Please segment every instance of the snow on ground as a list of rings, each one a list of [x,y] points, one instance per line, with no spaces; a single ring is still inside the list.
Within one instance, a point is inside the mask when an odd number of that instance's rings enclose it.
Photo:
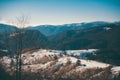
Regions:
[[[64,56],[64,57],[58,59],[58,63],[60,64],[63,63],[63,64],[67,63],[68,59],[69,61],[70,59],[71,63],[76,63],[77,59],[78,58]]]
[[[81,63],[81,65],[85,65],[82,67],[87,68],[94,68],[92,67],[104,68],[110,66],[109,64],[104,63],[96,61],[90,60],[79,59]],[[59,63],[66,63],[69,59],[71,62],[72,63],[76,63],[76,62],[78,59],[74,57],[65,57],[67,56],[63,57],[59,59],[58,60]]]
[[[110,66],[109,64],[104,63],[96,61],[90,60],[85,60],[81,59],[80,62],[81,60],[81,64],[85,64],[86,66],[83,67],[88,68],[95,68],[93,67],[104,68]]]
[[[113,28],[110,27],[104,27],[105,30],[109,30]]]
[[[30,54],[31,53],[27,52],[23,54],[24,56],[27,55],[27,56],[32,54],[33,56],[41,58],[40,57],[46,56],[45,55],[47,56],[52,55],[59,55],[60,52],[58,51],[59,52],[54,52],[50,50],[42,49],[40,49],[36,51]]]
[[[111,70],[112,74],[115,75],[119,75],[120,73],[120,66],[114,66]]]
[[[68,62],[69,61],[71,61],[72,64],[77,62],[77,60],[80,60],[81,65],[80,68],[84,68],[84,69],[88,68],[92,68],[96,67],[100,68],[104,68],[109,66],[109,64],[107,64],[95,61],[89,60],[79,59],[75,57],[62,54],[64,55],[62,56],[60,56],[60,55],[62,51],[56,50],[51,50],[39,49],[39,50],[32,52],[27,52],[23,54],[22,55],[22,60],[23,64],[22,69],[26,71],[30,71],[29,70],[33,71],[37,71],[39,69],[48,67],[53,60],[54,62],[55,61],[55,64],[55,65],[64,64]],[[89,49],[87,50],[67,50],[66,52],[69,54],[75,54],[80,55],[82,52],[82,55],[85,51],[85,53],[88,52],[90,53],[91,52],[97,51],[97,49]],[[0,63],[1,62],[6,65],[10,65],[11,63],[12,58],[8,57],[2,57],[4,58],[0,59]],[[38,62],[43,60],[47,58],[48,58],[53,59],[50,61],[48,61],[44,63]],[[54,58],[54,56],[58,56],[58,60],[56,62]],[[15,55],[13,59],[15,62]],[[42,58],[45,57],[44,59]]]
[[[97,49],[86,49],[84,50],[66,50],[66,54],[72,56],[70,55],[74,56],[78,56],[79,58],[83,58],[87,56],[85,55],[93,54],[97,51],[99,50]]]
[[[0,51],[5,52],[7,53],[8,51],[9,50],[1,49],[0,50]]]
[[[27,63],[30,59],[31,61],[35,59],[39,59],[43,57],[43,56],[47,56],[48,57],[52,55],[53,57],[54,55],[59,56],[60,54],[65,55],[61,53],[64,53],[64,51],[58,50],[49,50],[43,49],[39,49],[39,50],[32,52],[27,52],[23,54],[22,53],[22,58],[23,60],[26,59],[25,63]],[[68,56],[73,55],[75,56],[75,55],[79,57],[80,55],[93,53],[99,49],[89,49],[87,50],[67,50],[65,51],[67,55],[70,55]]]
[[[11,63],[11,59],[9,57],[5,56],[4,57],[0,59],[0,61],[3,65],[7,65]]]
[[[61,54],[61,53],[65,54],[64,53],[67,55],[71,56],[72,55],[73,56],[84,57],[89,54],[93,53],[94,55],[94,52],[98,51],[98,49],[84,49],[82,50],[67,50],[63,51],[57,50],[49,50],[52,52]]]
[[[41,49],[32,53],[27,52],[27,53],[22,54],[22,59],[24,64],[31,63],[34,61],[39,60],[45,56],[48,57],[52,56],[50,57],[54,57],[54,55],[58,56],[60,54],[58,53],[51,52],[48,50],[43,50]]]

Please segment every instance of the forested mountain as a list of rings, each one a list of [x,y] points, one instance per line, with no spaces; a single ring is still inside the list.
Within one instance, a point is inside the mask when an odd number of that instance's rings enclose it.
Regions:
[[[37,46],[37,47],[53,49],[63,49],[61,50],[70,49],[76,49],[99,48],[119,48],[119,43],[120,39],[118,34],[120,33],[120,26],[119,22],[112,23],[102,22],[92,22],[90,23],[82,23],[77,26],[79,24],[67,24],[63,26],[55,27],[57,26],[48,26],[40,27],[38,28],[43,28],[43,31],[46,30],[46,32],[50,33],[49,37],[48,35],[47,37],[42,34],[39,30],[40,29],[36,30],[33,26],[34,29],[29,29],[27,28],[22,31],[23,47],[28,48]],[[11,26],[13,27],[7,25],[8,28],[2,24],[0,29],[2,33],[1,35],[0,33],[1,38],[0,39],[0,44],[1,49],[5,48],[6,44],[10,46],[14,46],[13,45],[15,46],[16,39],[19,39],[19,35],[18,32],[22,29],[19,29],[15,27]],[[7,33],[3,31],[7,31],[10,30],[11,32],[12,33]],[[52,35],[50,34],[53,34],[54,30],[57,32]],[[53,30],[53,31],[51,31],[51,27]],[[51,33],[48,31],[49,30],[52,32]],[[56,31],[58,30],[58,32]],[[18,44],[17,42],[16,44]],[[14,48],[16,47],[12,47]],[[44,29],[45,28],[47,29]]]
[[[31,27],[26,28],[32,30],[38,30],[45,35],[48,36],[54,35],[61,32],[68,30],[81,30],[90,28],[94,27],[98,26],[96,27],[103,26],[110,24],[113,24],[111,23],[110,23],[102,21],[96,21],[96,22],[82,23],[74,23],[70,24],[56,25],[43,25]]]
[[[45,47],[46,42],[47,40],[46,36],[45,36],[38,31],[36,30],[32,30],[20,29],[16,27],[8,25],[3,25],[3,23],[0,27],[0,32],[1,30],[0,37],[0,55],[2,55],[6,53],[12,53],[12,54],[19,50],[19,46],[22,45],[22,50],[25,51],[31,49],[41,48],[42,46],[42,48]]]
[[[0,34],[3,34],[1,33],[5,34],[13,32],[17,30],[18,28],[12,25],[2,24],[0,24]]]
[[[83,30],[68,30],[60,33],[53,36],[48,37],[50,42],[51,42],[51,45],[53,45],[53,48],[62,49],[76,49],[91,48],[113,48],[117,47],[118,48],[120,44],[119,45],[120,38],[118,34],[120,33],[120,26],[118,25],[109,25],[107,26],[95,27]]]

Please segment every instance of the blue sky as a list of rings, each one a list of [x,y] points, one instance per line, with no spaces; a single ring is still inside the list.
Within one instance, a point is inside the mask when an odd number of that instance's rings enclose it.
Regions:
[[[30,24],[32,25],[53,24],[57,25],[59,24],[76,23],[83,22],[100,21],[108,21],[112,22],[116,21],[120,21],[120,0],[0,0],[0,21],[3,22],[9,22],[15,18],[17,16],[21,16],[19,15],[24,14],[30,16]]]

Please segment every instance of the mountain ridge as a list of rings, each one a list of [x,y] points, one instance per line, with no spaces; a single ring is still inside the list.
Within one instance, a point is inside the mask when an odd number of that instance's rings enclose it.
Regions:
[[[31,30],[35,29],[33,30],[38,30],[42,33],[47,36],[49,36],[62,32],[66,30],[75,30],[88,29],[89,28],[99,26],[97,27],[102,26],[104,26],[109,24],[113,24],[113,23],[102,21],[95,21],[95,22],[81,23],[73,23],[69,24],[57,25],[43,25],[31,27],[26,28],[29,29],[33,29]]]

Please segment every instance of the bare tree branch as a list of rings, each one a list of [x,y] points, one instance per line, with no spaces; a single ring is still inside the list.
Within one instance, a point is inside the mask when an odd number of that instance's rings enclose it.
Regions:
[[[29,23],[28,19],[29,17],[25,15],[20,15],[22,16],[16,17],[16,23],[15,21],[16,26],[20,28],[21,29],[17,31],[18,35],[18,36],[15,37],[17,38],[16,41],[17,41],[16,44],[17,42],[16,47],[17,52],[16,63],[17,61],[16,66],[16,80],[21,80],[21,69],[22,63],[21,56],[23,48],[23,37],[24,29],[27,25]]]

